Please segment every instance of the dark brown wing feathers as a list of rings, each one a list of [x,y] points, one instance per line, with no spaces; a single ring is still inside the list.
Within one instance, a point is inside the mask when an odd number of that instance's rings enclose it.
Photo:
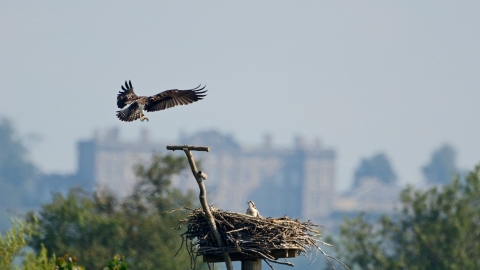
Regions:
[[[149,112],[167,109],[179,105],[187,105],[197,101],[203,99],[206,95],[207,90],[204,90],[206,86],[200,87],[200,85],[192,89],[184,90],[173,89],[165,91],[153,96],[149,97],[146,105],[145,106],[145,110]]]
[[[192,89],[184,90],[173,89],[165,91],[153,96],[148,97],[142,96],[137,96],[134,91],[131,81],[125,81],[125,86],[121,86],[122,89],[117,96],[117,106],[121,109],[130,103],[131,105],[124,109],[117,112],[116,116],[123,121],[130,122],[139,119],[143,113],[142,106],[145,111],[149,112],[167,109],[179,105],[186,105],[203,99],[206,95],[207,90],[204,90],[205,86],[201,87],[200,85]]]
[[[117,105],[120,109],[131,103],[135,101],[138,97],[134,92],[134,90],[131,81],[127,82],[126,80],[125,82],[125,86],[122,85],[121,87],[123,91],[119,91],[119,93],[117,96]]]

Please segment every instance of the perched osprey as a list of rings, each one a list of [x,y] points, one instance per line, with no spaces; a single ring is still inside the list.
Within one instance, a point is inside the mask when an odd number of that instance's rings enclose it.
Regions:
[[[260,214],[255,205],[253,201],[248,201],[247,203],[249,206],[246,213],[248,215],[252,215],[250,216],[256,217],[263,218]]]
[[[149,120],[144,114],[144,110],[148,112],[163,110],[179,105],[187,105],[202,99],[206,96],[207,90],[204,90],[205,86],[200,88],[201,84],[195,88],[187,90],[180,90],[176,89],[168,90],[152,96],[137,96],[134,91],[131,81],[125,81],[125,85],[120,87],[124,90],[119,92],[117,99],[117,106],[121,109],[130,104],[127,108],[116,112],[116,116],[122,121],[130,122],[139,119],[142,121]]]

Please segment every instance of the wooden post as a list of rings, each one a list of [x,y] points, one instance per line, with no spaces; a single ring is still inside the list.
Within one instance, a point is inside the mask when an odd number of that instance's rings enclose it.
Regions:
[[[241,261],[241,270],[261,270],[262,268],[262,260],[260,259],[256,259],[258,260],[245,260]]]
[[[183,150],[185,153],[189,162],[192,172],[198,184],[200,190],[199,199],[201,203],[203,209],[208,223],[216,241],[219,247],[225,247],[220,234],[217,229],[214,219],[209,206],[207,202],[206,193],[206,189],[202,179],[197,173],[198,171],[192,154],[190,150],[200,151],[204,151],[209,152],[209,147],[199,146],[191,146],[186,145],[182,146],[166,146],[167,150]],[[224,251],[222,253],[226,264],[227,270],[233,270],[233,265],[228,252]]]

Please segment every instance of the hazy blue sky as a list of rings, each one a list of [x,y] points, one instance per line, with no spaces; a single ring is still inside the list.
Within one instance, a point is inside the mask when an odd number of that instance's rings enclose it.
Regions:
[[[76,168],[76,141],[92,137],[93,130],[119,126],[125,138],[136,138],[141,127],[148,127],[155,139],[170,140],[176,138],[181,129],[190,133],[212,128],[232,134],[243,144],[258,144],[266,132],[273,134],[274,143],[281,146],[293,145],[293,136],[300,134],[312,143],[317,136],[324,144],[338,151],[337,174],[340,188],[349,183],[360,159],[383,151],[389,156],[402,183],[421,181],[420,167],[428,162],[431,152],[447,141],[457,149],[459,167],[470,168],[480,161],[480,90],[480,2],[440,1],[324,1],[173,1],[166,3],[159,1],[130,2],[118,1],[2,1],[0,13],[0,73],[1,85],[0,114],[12,119],[20,134],[39,134],[42,140],[32,145],[33,160],[46,172],[73,172]],[[138,94],[151,95],[170,88],[190,88],[202,83],[208,86],[208,96],[201,102],[148,115],[150,122],[123,123],[116,119],[116,95],[125,79],[131,79]]]

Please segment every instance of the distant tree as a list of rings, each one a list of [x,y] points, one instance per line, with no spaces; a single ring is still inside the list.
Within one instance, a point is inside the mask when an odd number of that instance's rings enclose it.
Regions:
[[[394,184],[396,181],[396,175],[392,168],[389,160],[385,154],[381,153],[367,159],[365,158],[361,160],[359,167],[355,171],[354,185],[359,186],[362,178],[367,177],[375,177],[385,184]]]
[[[0,230],[8,228],[10,221],[10,213],[7,213],[7,210],[22,210],[27,206],[31,206],[35,198],[29,193],[27,188],[28,180],[32,179],[36,171],[34,164],[29,160],[28,151],[20,137],[15,131],[12,124],[9,120],[2,118],[0,121],[0,211]]]
[[[55,257],[51,258],[48,258],[46,249],[42,246],[38,255],[30,251],[22,252],[27,245],[29,239],[36,231],[35,223],[26,223],[19,220],[12,220],[12,227],[3,234],[0,234],[0,269],[5,270],[9,270],[20,269],[14,262],[15,259],[23,256],[24,258],[21,269],[26,270],[52,270],[55,266]]]
[[[25,181],[34,175],[35,167],[28,157],[28,151],[23,142],[15,132],[12,123],[4,118],[0,120],[0,149],[3,151],[0,151],[0,176],[3,181],[7,181],[14,187],[21,187]]]
[[[20,251],[27,245],[26,235],[30,235],[33,231],[32,226],[27,226],[20,221],[14,221],[11,230],[6,231],[4,235],[0,234],[0,269],[13,269],[13,261],[15,257],[19,255]]]
[[[440,148],[432,153],[430,163],[422,168],[423,173],[427,182],[431,184],[446,184],[450,182],[452,175],[459,172],[455,164],[456,154],[454,148],[449,145],[445,145]]]
[[[465,183],[457,178],[440,189],[436,187],[426,191],[416,191],[412,187],[408,187],[400,193],[402,208],[392,216],[382,216],[377,222],[368,222],[364,214],[352,219],[346,219],[341,226],[339,240],[333,241],[339,249],[338,258],[353,269],[411,269],[415,270],[426,269],[480,269],[480,164],[466,178]]]
[[[110,258],[117,253],[125,256],[125,261],[131,269],[189,269],[191,261],[187,252],[183,249],[174,257],[181,244],[180,231],[171,229],[178,226],[178,220],[185,218],[186,214],[179,211],[168,213],[164,211],[183,206],[193,206],[194,198],[192,194],[185,195],[171,186],[172,177],[177,174],[186,167],[186,159],[168,155],[155,155],[147,166],[141,165],[136,168],[136,172],[139,182],[132,195],[120,200],[108,191],[98,192],[92,197],[79,190],[71,190],[66,198],[60,194],[55,195],[52,203],[44,206],[39,214],[38,222],[40,233],[34,236],[30,246],[39,252],[42,244],[51,252],[59,254],[73,254],[79,258],[86,269],[102,269],[106,258]],[[200,265],[199,270],[205,266]]]
[[[35,220],[32,222],[23,222],[19,220],[12,220],[12,227],[3,234],[0,234],[0,269],[5,270],[77,270],[84,270],[85,268],[77,263],[76,257],[65,254],[62,256],[57,258],[55,254],[48,256],[47,249],[42,245],[39,252],[35,253],[30,250],[24,250],[31,236],[37,233],[38,228]],[[105,260],[104,259],[106,267],[101,269],[114,270],[128,270],[128,266],[124,261],[123,257],[116,255],[107,263],[106,257]],[[14,259],[24,258],[20,266],[15,264]]]

